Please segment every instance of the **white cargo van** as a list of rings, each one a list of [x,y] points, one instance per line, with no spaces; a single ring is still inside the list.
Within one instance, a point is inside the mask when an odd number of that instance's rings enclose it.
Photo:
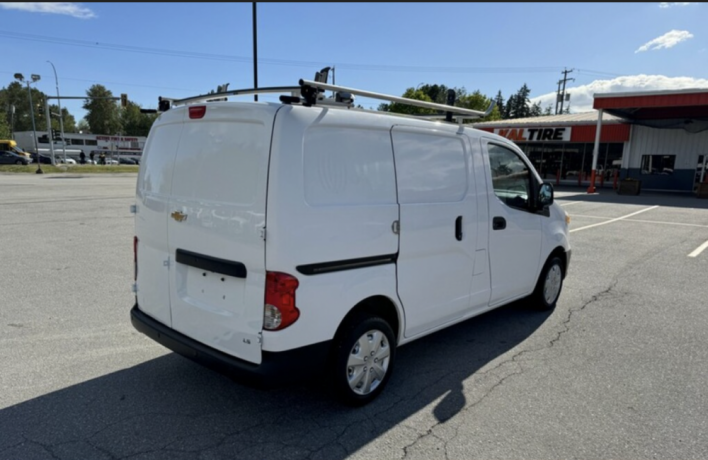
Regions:
[[[292,93],[281,97],[282,103],[244,102],[202,102],[209,98],[269,91],[235,91],[177,101],[162,100],[162,112],[149,133],[137,182],[135,233],[135,305],[130,314],[135,328],[173,351],[244,382],[281,383],[312,374],[328,377],[338,396],[347,404],[362,405],[374,399],[383,389],[394,370],[396,347],[526,296],[534,307],[551,310],[557,302],[570,260],[567,214],[553,201],[553,187],[541,179],[521,150],[505,138],[462,125],[461,120],[485,113],[335,86],[318,81],[300,81],[300,87],[273,89]],[[354,94],[448,111],[459,118],[456,124],[351,108]],[[336,91],[335,98],[324,98],[324,90]]]

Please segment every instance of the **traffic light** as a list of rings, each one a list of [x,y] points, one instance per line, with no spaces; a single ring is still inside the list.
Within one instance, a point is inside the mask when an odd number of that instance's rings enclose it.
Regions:
[[[62,140],[61,135],[62,134],[55,129],[51,129],[51,135],[53,140],[57,141]]]
[[[123,93],[120,97],[121,105],[123,108],[127,107],[128,100],[127,98],[127,94]]]

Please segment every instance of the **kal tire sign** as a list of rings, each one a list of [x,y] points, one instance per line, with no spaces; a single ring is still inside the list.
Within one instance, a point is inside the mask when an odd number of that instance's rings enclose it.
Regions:
[[[530,142],[569,142],[571,139],[571,127],[557,127],[555,128],[505,128],[495,129],[494,133],[513,141]]]

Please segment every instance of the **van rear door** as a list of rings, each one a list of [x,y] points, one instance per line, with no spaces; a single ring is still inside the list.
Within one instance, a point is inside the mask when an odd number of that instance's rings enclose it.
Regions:
[[[265,244],[262,233],[265,226],[267,177],[272,126],[277,107],[248,104],[218,103],[188,107],[175,160],[171,194],[167,212],[168,242],[170,253],[170,290],[172,325],[174,329],[213,348],[253,363],[261,363],[261,337],[265,284]]]

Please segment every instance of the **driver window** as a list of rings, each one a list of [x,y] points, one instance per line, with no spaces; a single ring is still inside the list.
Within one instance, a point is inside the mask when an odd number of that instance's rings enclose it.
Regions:
[[[508,205],[517,208],[528,209],[529,199],[531,189],[530,184],[531,175],[527,165],[522,160],[515,152],[507,148],[493,144],[488,144],[488,150],[491,169],[492,182],[495,194],[498,198]]]

